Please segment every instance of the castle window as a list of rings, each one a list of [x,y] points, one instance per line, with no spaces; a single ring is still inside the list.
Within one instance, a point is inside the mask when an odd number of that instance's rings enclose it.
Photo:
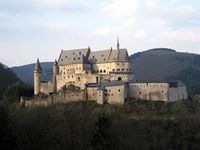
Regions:
[[[124,67],[123,69],[122,67],[122,71],[125,71]]]
[[[75,53],[72,54],[75,55]]]
[[[113,72],[115,72],[115,69],[112,69]]]
[[[70,76],[68,74],[68,78],[70,78]]]
[[[75,69],[78,70],[78,67]]]
[[[106,73],[106,70],[104,70],[104,73]]]
[[[93,58],[95,58],[94,55]]]
[[[81,55],[81,52],[79,52],[79,55]]]
[[[80,81],[80,77],[78,77],[78,81]]]
[[[120,89],[117,91],[120,92]]]
[[[120,71],[120,69],[117,69],[117,71]]]
[[[80,57],[78,57],[78,60],[80,60]]]
[[[72,77],[73,79],[73,74]]]
[[[113,59],[116,60],[116,58]]]
[[[139,92],[139,95],[141,95],[141,92]]]
[[[100,73],[102,73],[102,70],[100,70]]]
[[[116,64],[119,65],[119,63]]]
[[[125,70],[128,71],[128,68]]]
[[[102,53],[102,58],[104,56]]]
[[[63,59],[60,60],[63,61]]]
[[[75,58],[74,59],[75,61]]]
[[[99,71],[100,70],[95,71],[98,73]]]
[[[118,81],[121,81],[123,79],[120,77],[118,77]]]
[[[104,57],[104,61],[106,61],[106,59]]]
[[[64,57],[67,58],[67,56]]]

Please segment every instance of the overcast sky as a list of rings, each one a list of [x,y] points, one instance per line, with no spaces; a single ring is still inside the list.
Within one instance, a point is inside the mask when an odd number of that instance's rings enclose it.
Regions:
[[[118,35],[120,42],[120,47],[124,47],[128,49],[129,54],[157,47],[165,47],[175,49],[181,52],[188,52],[200,54],[200,0],[0,0],[0,62],[9,66],[13,66],[31,63],[35,62],[37,57],[42,61],[52,61],[59,56],[61,49],[84,48],[90,46],[92,50],[97,50],[108,49],[111,47],[116,48],[116,40]]]

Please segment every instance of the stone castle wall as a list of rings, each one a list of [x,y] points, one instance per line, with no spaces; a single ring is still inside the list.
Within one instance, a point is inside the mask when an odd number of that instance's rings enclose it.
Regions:
[[[61,92],[56,95],[46,95],[38,96],[31,98],[24,98],[22,102],[24,106],[46,106],[51,104],[60,103],[66,103],[74,101],[81,101],[86,100],[86,97],[85,90],[80,90],[82,91],[76,91],[72,92],[72,91]]]

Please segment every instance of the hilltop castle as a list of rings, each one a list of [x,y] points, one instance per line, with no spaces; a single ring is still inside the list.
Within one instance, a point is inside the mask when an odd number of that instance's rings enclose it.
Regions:
[[[124,48],[120,48],[119,42],[117,39],[117,49],[113,49],[111,48],[107,50],[97,51],[91,51],[90,47],[81,49],[67,50],[62,50],[57,63],[56,59],[53,68],[53,75],[51,81],[42,81],[42,69],[40,63],[38,59],[34,70],[34,94],[37,95],[41,93],[48,95],[55,95],[54,97],[60,93],[62,93],[62,96],[58,98],[63,100],[61,101],[90,100],[94,100],[101,104],[106,103],[113,103],[122,104],[134,98],[139,99],[155,101],[171,101],[185,99],[187,98],[187,91],[185,85],[179,82],[149,82],[141,83],[135,82],[134,71],[134,67],[133,63],[130,59],[127,50]]]

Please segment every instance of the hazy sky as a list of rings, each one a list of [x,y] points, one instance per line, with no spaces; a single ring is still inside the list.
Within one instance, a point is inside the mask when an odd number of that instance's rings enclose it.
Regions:
[[[0,61],[9,66],[26,64],[35,62],[37,57],[42,61],[52,61],[59,56],[61,49],[65,49],[82,48],[90,46],[92,50],[108,49],[111,47],[116,48],[116,38],[119,37],[121,47],[127,47],[129,54],[157,47],[165,47],[175,49],[182,52],[190,52],[200,54],[200,0],[0,0]]]

